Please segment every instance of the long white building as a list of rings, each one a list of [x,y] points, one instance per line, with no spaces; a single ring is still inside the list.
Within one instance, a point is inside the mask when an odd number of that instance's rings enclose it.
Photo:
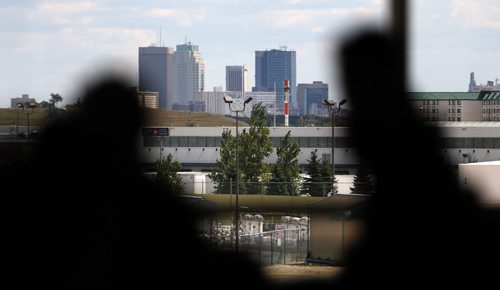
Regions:
[[[153,164],[160,156],[160,142],[162,146],[161,156],[171,153],[175,159],[182,163],[184,168],[198,171],[203,170],[210,170],[215,164],[220,155],[221,137],[223,130],[230,130],[235,135],[235,127],[170,127],[168,136],[161,137],[149,136],[142,136],[140,154],[143,164]],[[441,145],[441,153],[444,159],[456,166],[461,163],[467,163],[500,160],[500,122],[439,122],[430,124],[441,127],[442,135],[439,141]],[[277,160],[276,148],[290,129],[293,142],[299,144],[301,150],[298,159],[300,165],[305,166],[312,151],[316,151],[320,158],[331,161],[331,127],[270,127],[270,136],[274,149],[272,154],[267,158],[266,162],[273,163]],[[353,174],[358,164],[358,159],[349,134],[349,128],[343,127],[335,127],[335,165],[337,174]]]

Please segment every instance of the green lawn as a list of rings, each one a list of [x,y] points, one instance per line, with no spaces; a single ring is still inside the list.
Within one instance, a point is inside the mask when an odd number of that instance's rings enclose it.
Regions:
[[[194,112],[187,112],[171,111],[151,109],[143,109],[144,117],[144,126],[177,126],[182,127],[187,126],[204,127],[235,126],[235,119],[208,113]],[[23,126],[27,125],[27,114],[25,114],[19,109],[10,109],[0,108],[0,126],[16,125],[18,115],[19,117],[19,125]],[[42,108],[36,108],[32,114],[30,114],[30,125],[35,126],[41,126],[48,115],[46,110]],[[67,113],[58,108],[56,114],[58,116],[62,116]],[[240,126],[248,126],[248,124],[240,121]]]
[[[259,195],[258,195],[239,195],[239,201],[240,207],[243,211],[258,212],[276,212],[285,213],[290,212],[303,213],[307,213],[308,205],[319,200],[323,199],[323,197],[312,197],[290,196]],[[216,203],[219,210],[225,211],[230,210],[235,208],[235,196],[230,197],[228,194],[207,194],[201,196],[205,199]]]
[[[19,118],[19,126],[23,126],[27,125],[28,120],[28,116],[20,110],[16,109],[0,109],[0,125],[5,126],[16,125],[18,116]],[[31,126],[39,126],[43,124],[43,120],[45,119],[47,115],[44,109],[37,108],[29,117]]]

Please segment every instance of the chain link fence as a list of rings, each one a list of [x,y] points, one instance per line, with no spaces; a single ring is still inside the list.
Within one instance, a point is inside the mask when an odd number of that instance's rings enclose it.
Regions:
[[[304,182],[300,183],[280,182],[240,182],[239,189],[239,194],[246,194],[257,195],[261,194],[268,195],[305,196],[313,196],[326,197],[332,195],[332,184],[328,182]],[[237,190],[237,186],[236,182],[230,182],[216,183],[212,181],[189,179],[191,178],[183,178],[184,192],[187,194],[235,194]],[[335,183],[335,189],[334,193],[345,194],[351,194],[352,181],[343,181]]]
[[[260,266],[265,266],[277,264],[289,264],[293,263],[304,262],[307,257],[309,242],[309,220],[307,216],[299,217],[282,216],[273,223],[264,223],[263,217],[258,214],[254,215],[244,214],[240,220],[238,251],[240,255],[244,256],[252,260]],[[206,240],[212,249],[222,251],[235,251],[236,236],[233,224],[223,224],[218,221],[209,221],[205,220],[205,224],[203,228],[199,228],[202,232],[202,238]]]
[[[307,229],[291,229],[287,230],[278,230],[266,232],[258,234],[248,235],[244,235],[240,237],[240,253],[245,255],[250,259],[254,260],[260,266],[265,266],[277,264],[286,264],[302,262],[307,258],[308,245],[309,239]]]

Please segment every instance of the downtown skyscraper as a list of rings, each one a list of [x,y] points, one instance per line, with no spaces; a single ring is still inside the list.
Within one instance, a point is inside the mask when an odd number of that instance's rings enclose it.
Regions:
[[[261,91],[270,92],[276,90],[277,107],[281,108],[284,98],[283,80],[289,80],[290,86],[290,102],[295,109],[296,105],[296,52],[283,47],[284,48],[261,51],[255,51],[255,86],[251,91]]]
[[[139,90],[144,91],[159,92],[159,108],[164,109],[171,109],[173,102],[173,88],[174,72],[173,59],[174,53],[173,48],[152,46],[148,47],[139,47]]]
[[[226,66],[226,91],[235,91],[240,92],[245,91],[245,92],[249,91],[248,72],[248,68],[244,65],[242,66],[237,65],[233,66]]]
[[[185,44],[177,45],[173,57],[173,69],[174,73],[173,84],[173,103],[180,105],[184,105],[194,101],[196,93],[205,90],[205,64],[201,55],[198,45],[194,45],[190,42],[186,42]]]

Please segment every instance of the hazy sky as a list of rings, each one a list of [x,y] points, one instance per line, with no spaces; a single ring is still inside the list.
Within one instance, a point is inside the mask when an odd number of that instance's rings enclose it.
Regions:
[[[217,85],[225,85],[225,65],[248,64],[252,86],[254,82],[254,51],[286,46],[297,51],[297,83],[319,80],[330,83],[333,97],[339,98],[333,79],[331,49],[336,47],[336,35],[359,23],[374,23],[381,26],[387,21],[386,4],[381,0],[192,0],[135,1],[127,0],[49,1],[26,0],[16,1],[0,0],[0,27],[2,42],[0,49],[0,108],[9,106],[11,98],[27,93],[39,100],[47,99],[51,92],[57,92],[67,99],[72,99],[85,77],[94,75],[103,64],[114,67],[116,71],[130,74],[134,80],[137,74],[137,48],[155,43],[162,28],[162,44],[172,47],[187,40],[199,46],[206,64],[206,88],[210,90]],[[496,0],[417,0],[412,2],[412,36],[411,63],[412,91],[466,91],[470,71],[475,71],[478,83],[500,77],[500,8]]]

